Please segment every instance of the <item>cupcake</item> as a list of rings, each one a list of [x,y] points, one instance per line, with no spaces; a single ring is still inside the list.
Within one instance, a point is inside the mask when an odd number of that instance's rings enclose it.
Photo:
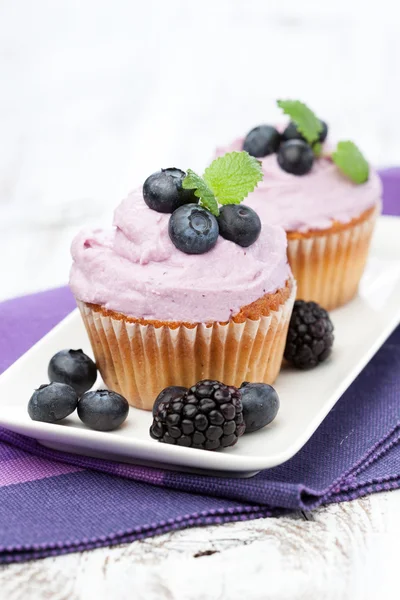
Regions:
[[[288,325],[295,296],[295,286],[287,260],[285,231],[280,227],[261,223],[253,210],[239,204],[230,211],[229,204],[219,211],[217,202],[224,202],[221,189],[212,194],[216,204],[207,205],[199,189],[184,189],[190,177],[178,169],[166,169],[152,175],[141,189],[132,192],[115,210],[113,227],[108,230],[81,231],[73,241],[70,286],[77,300],[93,349],[97,364],[106,385],[126,397],[132,406],[150,410],[157,395],[165,387],[175,385],[188,387],[202,379],[211,379],[238,386],[245,380],[273,383],[280,369]],[[241,212],[234,220],[232,213]]]
[[[317,123],[315,131],[307,140],[294,121],[283,127],[261,126],[254,129],[244,138],[237,139],[227,148],[217,149],[217,156],[228,151],[245,149],[261,161],[264,179],[245,202],[259,214],[263,224],[280,225],[286,230],[288,242],[288,260],[297,283],[297,298],[309,301],[315,301],[329,311],[348,302],[356,295],[367,257],[374,225],[381,209],[382,186],[378,175],[368,164],[352,142],[340,142],[335,151],[326,141],[328,126],[314,117]],[[313,115],[304,104],[288,101],[289,109],[294,104],[304,107]],[[301,122],[297,106],[296,118]]]

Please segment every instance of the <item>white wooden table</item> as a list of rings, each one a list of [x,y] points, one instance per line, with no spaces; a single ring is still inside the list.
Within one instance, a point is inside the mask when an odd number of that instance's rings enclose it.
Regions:
[[[318,0],[246,0],[146,0],[81,0],[1,0],[0,5],[0,138],[0,299],[63,284],[68,280],[70,240],[84,224],[109,222],[116,202],[154,170],[172,165],[201,170],[218,142],[223,143],[257,124],[275,120],[274,99],[278,96],[305,99],[329,122],[335,137],[354,139],[376,165],[400,163],[400,80],[396,61],[400,51],[400,41],[392,0],[322,3]],[[186,530],[126,545],[0,568],[0,600],[162,599],[362,600],[399,596],[397,581],[400,532],[400,492],[391,492],[292,516]]]
[[[297,513],[290,516],[185,530],[115,547],[0,567],[0,600],[118,600],[122,599],[147,600],[372,600],[380,598],[398,598],[398,559],[400,548],[400,491],[371,496],[356,501],[324,507],[309,514]]]

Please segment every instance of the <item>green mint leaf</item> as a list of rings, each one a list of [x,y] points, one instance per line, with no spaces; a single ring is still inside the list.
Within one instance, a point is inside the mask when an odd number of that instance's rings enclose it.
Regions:
[[[296,125],[301,134],[303,135],[307,142],[311,144],[317,140],[322,129],[322,124],[313,111],[302,102],[294,100],[278,100],[277,105],[283,110],[284,114],[287,114]]]
[[[342,141],[338,143],[336,150],[332,155],[332,159],[345,176],[352,180],[354,183],[361,184],[367,182],[369,175],[369,165],[359,149],[352,141]]]
[[[212,191],[204,180],[193,171],[188,168],[186,176],[183,180],[182,185],[183,189],[193,189],[196,197],[200,199],[200,204],[205,208],[209,210],[213,215],[218,216],[219,212],[218,204]]]
[[[228,204],[239,204],[257,185],[261,181],[263,177],[262,169],[260,161],[243,151],[242,152],[234,151],[217,158],[210,165],[205,171],[204,175],[204,179],[207,185],[213,192],[218,202],[223,205]]]
[[[321,156],[323,147],[321,146],[323,145],[319,142],[315,142],[312,147],[315,157],[318,158]]]

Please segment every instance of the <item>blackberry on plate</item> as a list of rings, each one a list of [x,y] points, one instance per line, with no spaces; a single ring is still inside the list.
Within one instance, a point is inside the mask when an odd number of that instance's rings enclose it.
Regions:
[[[327,311],[314,302],[306,302],[298,299],[295,303],[289,326],[284,356],[286,360],[298,369],[308,369],[313,368],[328,358],[331,353],[334,338],[333,331],[334,327]]]
[[[153,416],[156,416],[156,414],[158,407],[161,402],[168,402],[172,400],[176,400],[182,397],[187,390],[187,388],[182,386],[169,386],[161,391],[157,397],[154,403],[152,411]]]
[[[203,380],[194,385],[180,399],[163,401],[158,406],[150,430],[151,437],[161,442],[200,449],[213,450],[234,445],[245,430],[241,398],[239,390],[232,386],[227,386],[217,381]]]

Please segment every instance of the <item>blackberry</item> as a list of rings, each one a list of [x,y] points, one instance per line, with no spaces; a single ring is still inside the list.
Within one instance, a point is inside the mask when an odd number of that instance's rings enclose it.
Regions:
[[[201,449],[214,450],[234,445],[245,430],[241,398],[239,390],[232,386],[227,386],[217,381],[203,380],[191,387],[182,397],[175,400],[166,400],[158,405],[150,430],[150,436],[160,442]]]
[[[298,369],[308,369],[316,367],[319,363],[325,361],[331,353],[334,338],[333,331],[334,328],[327,311],[314,302],[306,302],[298,299],[295,303],[289,326],[284,356],[286,360]]]
[[[182,396],[187,390],[187,387],[177,386],[169,386],[161,391],[157,397],[154,403],[152,411],[153,417],[156,416],[157,408],[161,402],[168,402],[172,400],[176,400]]]

